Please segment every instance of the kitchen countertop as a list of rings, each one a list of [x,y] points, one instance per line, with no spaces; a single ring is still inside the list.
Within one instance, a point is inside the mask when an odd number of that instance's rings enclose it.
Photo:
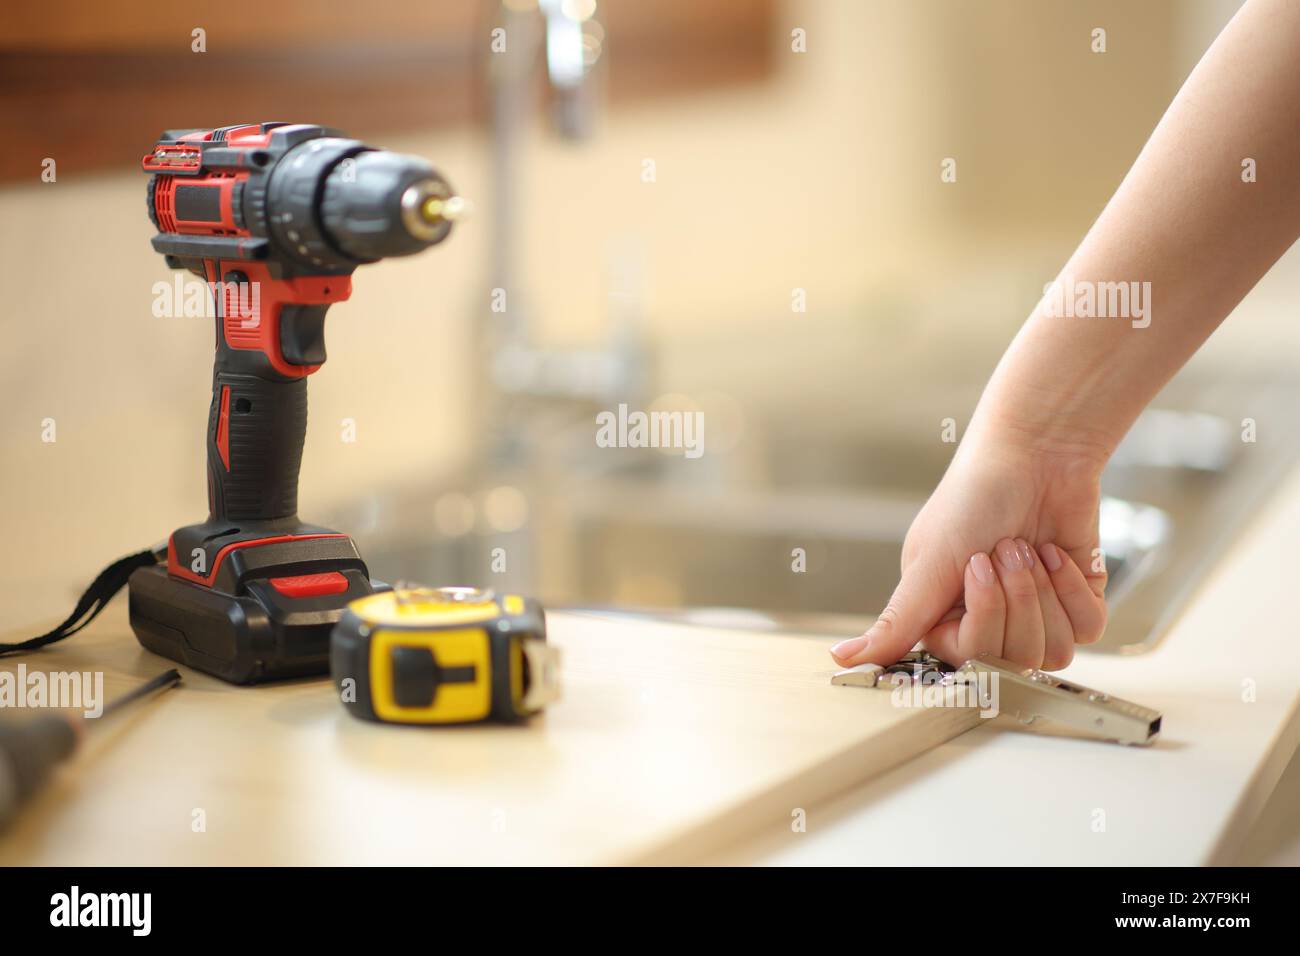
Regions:
[[[969,728],[981,718],[972,708],[895,708],[889,694],[858,694],[829,684],[834,669],[819,641],[737,628],[691,626],[601,614],[557,611],[548,615],[549,641],[559,650],[562,693],[541,715],[516,724],[416,727],[362,721],[346,713],[328,676],[241,687],[183,668],[184,682],[89,732],[83,752],[59,770],[0,839],[0,865],[418,865],[692,863],[772,823],[789,825],[793,808],[810,806]],[[109,700],[171,665],[136,643],[121,598],[87,632],[44,650],[0,661],[2,671],[102,675]]]
[[[1260,501],[1253,521],[1228,550],[1164,640],[1148,654],[1126,657],[1080,653],[1063,677],[1163,711],[1162,733],[1153,747],[1137,748],[1059,736],[1000,717],[916,757],[901,767],[808,811],[806,832],[772,831],[717,859],[722,863],[982,865],[1184,865],[1232,863],[1300,741],[1300,643],[1295,615],[1296,541],[1300,541],[1300,472],[1293,472],[1269,500]]]
[[[802,804],[807,830],[793,833],[785,813],[733,845],[703,857],[702,862],[778,864],[1188,864],[1232,862],[1300,740],[1300,655],[1291,608],[1294,542],[1300,539],[1300,474],[1297,470],[1257,511],[1257,517],[1230,548],[1162,643],[1146,655],[1123,657],[1081,653],[1065,677],[1157,709],[1164,715],[1161,737],[1149,748],[1123,747],[998,717],[829,799]],[[207,714],[190,734],[166,720],[149,731],[169,733],[177,760],[159,765],[155,757],[127,760],[128,750],[144,747],[140,734],[180,702],[172,699],[155,713],[142,710],[108,733],[78,771],[66,773],[9,841],[0,843],[0,857],[9,863],[114,857],[122,843],[102,829],[114,815],[108,808],[72,813],[86,794],[75,783],[93,780],[96,795],[119,789],[121,800],[153,790],[136,772],[156,767],[164,779],[184,765],[192,776],[167,784],[183,790],[209,778],[240,805],[271,808],[281,791],[312,785],[310,772],[295,783],[289,766],[277,770],[273,788],[260,787],[235,760],[252,725]],[[311,682],[292,682],[274,689],[235,690],[251,705],[239,714],[269,707],[277,722],[298,733],[317,726],[361,733]],[[109,696],[165,663],[114,630],[124,630],[125,601],[87,633],[50,653],[80,656],[106,641],[122,659],[108,688]],[[230,687],[199,675],[188,692],[195,708],[213,707]],[[825,719],[850,720],[872,708],[842,705],[870,691],[834,687],[837,698]],[[189,748],[200,741],[225,753],[221,761],[189,760]],[[840,773],[841,780],[863,780],[882,768],[861,767]],[[174,862],[191,861],[167,839],[159,852]],[[299,860],[298,852],[270,841],[278,862]],[[320,746],[338,748],[337,733],[323,733]],[[816,650],[805,665],[814,671],[823,658]],[[660,675],[673,688],[682,681],[668,672]],[[398,781],[405,800],[411,798],[409,781]],[[763,761],[761,740],[750,758]],[[270,736],[257,745],[274,748]]]

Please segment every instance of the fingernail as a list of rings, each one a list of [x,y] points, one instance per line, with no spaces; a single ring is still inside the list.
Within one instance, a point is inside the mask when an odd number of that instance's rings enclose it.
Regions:
[[[859,637],[845,640],[833,645],[830,650],[832,655],[839,659],[849,659],[858,654],[868,646],[869,638],[866,634]]]
[[[989,585],[995,582],[995,572],[989,556],[983,552],[978,552],[971,557],[970,564],[975,577],[980,584]]]
[[[1062,561],[1059,550],[1052,543],[1046,543],[1040,546],[1040,554],[1044,564],[1050,572],[1055,572],[1060,569],[1062,565]]]
[[[1034,554],[1033,550],[1024,539],[1015,539],[1023,559],[1027,567],[1032,570],[1035,563]]]
[[[1018,571],[1023,569],[1023,559],[1014,541],[1006,538],[996,544],[996,550],[1000,562],[1007,571]]]

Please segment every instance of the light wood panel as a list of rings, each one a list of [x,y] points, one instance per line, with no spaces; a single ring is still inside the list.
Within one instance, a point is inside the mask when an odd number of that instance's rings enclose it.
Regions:
[[[564,651],[565,698],[527,727],[414,728],[366,724],[345,714],[325,679],[241,689],[187,671],[185,682],[110,729],[33,804],[0,844],[0,864],[407,864],[692,862],[747,834],[791,827],[794,811],[879,773],[979,722],[973,711],[897,709],[887,693],[830,686],[826,640],[554,612],[550,618],[552,638]],[[136,646],[119,605],[82,635],[24,661],[52,669],[105,668],[110,693],[169,665]],[[206,830],[194,833],[195,811],[203,811]]]

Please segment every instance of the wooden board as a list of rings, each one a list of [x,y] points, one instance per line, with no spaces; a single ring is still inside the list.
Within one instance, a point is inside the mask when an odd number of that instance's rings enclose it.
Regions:
[[[612,616],[551,613],[550,638],[563,649],[564,698],[528,726],[402,727],[363,723],[344,713],[327,679],[240,689],[186,670],[184,683],[114,724],[32,804],[0,843],[0,864],[552,864],[689,862],[764,829],[790,828],[796,811],[868,778],[979,723],[973,710],[895,708],[887,692],[830,686],[826,639],[658,623]],[[123,600],[99,621],[62,645],[22,658],[30,670],[104,669],[109,697],[170,664],[138,647],[126,624]]]

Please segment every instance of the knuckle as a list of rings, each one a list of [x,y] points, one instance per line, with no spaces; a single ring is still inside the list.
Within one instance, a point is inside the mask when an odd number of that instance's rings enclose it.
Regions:
[[[876,620],[876,626],[886,629],[893,629],[896,625],[898,621],[898,611],[893,599],[891,600],[880,613]]]
[[[965,597],[968,610],[996,613],[1000,613],[1005,609],[1006,598],[1002,588],[994,586],[969,590]]]
[[[1004,584],[1007,602],[1022,604],[1032,602],[1037,603],[1039,591],[1037,584],[1028,575],[1016,575],[1009,578]]]
[[[1058,581],[1052,583],[1057,596],[1063,599],[1075,597],[1082,594],[1091,594],[1086,582],[1076,575],[1064,576]]]
[[[986,652],[999,657],[1005,657],[1003,636],[1000,627],[996,630],[986,629],[970,629],[960,633],[958,639],[958,653],[963,661],[968,660]]]
[[[1043,657],[1041,651],[1036,651],[1029,648],[1018,648],[1013,651],[1009,659],[1015,664],[1032,668],[1037,669],[1041,668],[1043,664]]]
[[[1090,626],[1086,632],[1088,638],[1087,643],[1094,643],[1102,638],[1107,624],[1108,616],[1106,605],[1103,603],[1097,608],[1095,617]]]
[[[1106,602],[1099,600],[1095,600],[1090,603],[1087,618],[1088,630],[1099,632],[1104,629],[1108,616]]]
[[[1108,583],[1109,575],[1105,570],[1100,572],[1090,572],[1083,575],[1086,586],[1090,589],[1097,591],[1103,591]]]

